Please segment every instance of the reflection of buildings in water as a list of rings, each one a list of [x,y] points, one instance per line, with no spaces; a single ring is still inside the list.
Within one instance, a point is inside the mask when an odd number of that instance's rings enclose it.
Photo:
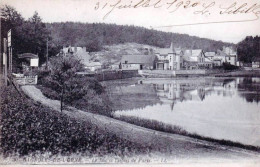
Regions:
[[[206,92],[204,88],[201,88],[197,89],[197,91],[199,93],[197,93],[199,97],[201,100],[202,102],[205,98],[205,94]]]
[[[181,101],[183,100],[181,88],[180,90],[180,84],[176,83],[168,83],[166,84],[155,84],[155,89],[159,98],[163,103],[170,104],[171,109],[172,111],[176,102],[177,101]]]
[[[184,82],[180,80],[173,81],[166,83],[159,83],[153,84],[157,95],[162,103],[171,105],[172,110],[176,103],[184,101],[203,101],[207,98],[206,97],[212,94],[216,94],[220,96],[227,97],[232,97],[238,92],[239,86],[239,84],[241,89],[241,84],[245,85],[245,83],[250,83],[255,82],[260,83],[259,78],[252,79],[249,81],[242,78],[234,78],[236,79],[231,78],[223,79],[219,78],[221,79],[208,80],[202,81]],[[259,101],[259,94],[253,99],[256,99]],[[259,87],[258,85],[259,90],[258,91],[260,90],[259,86],[260,86],[258,83]]]
[[[233,79],[226,79],[225,81],[224,79],[223,86],[225,89],[231,89],[229,90],[237,88],[237,81]]]
[[[212,85],[206,87],[206,85],[202,86],[198,86],[198,84],[184,84],[173,82],[175,83],[159,84],[155,84],[155,89],[159,98],[163,103],[170,104],[172,110],[173,110],[174,104],[178,102],[181,102],[185,100],[192,100],[203,101],[207,95],[212,94],[210,93],[214,90]]]
[[[239,96],[243,98],[248,102],[254,102],[258,103],[260,100],[260,78],[258,78],[252,77],[254,78],[242,78],[239,83],[238,86],[239,92]]]

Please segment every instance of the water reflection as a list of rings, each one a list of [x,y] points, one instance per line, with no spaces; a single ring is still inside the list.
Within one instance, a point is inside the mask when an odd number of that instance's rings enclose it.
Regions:
[[[259,102],[260,96],[260,78],[179,78],[177,79],[145,79],[137,81],[130,80],[131,84],[129,85],[126,80],[124,85],[111,86],[111,97],[115,98],[114,105],[115,115],[135,116],[146,119],[151,119],[163,122],[167,124],[177,125],[192,133],[196,133],[205,136],[220,139],[225,139],[240,142],[246,144],[260,146],[260,142],[259,138],[260,134],[260,106]]]
[[[231,97],[235,94],[235,90],[233,90],[237,88],[237,80],[235,79],[218,79],[214,80],[210,79],[199,79],[195,80],[191,80],[187,82],[187,80],[177,80],[173,81],[171,80],[167,82],[169,83],[152,83],[157,81],[141,81],[142,83],[153,84],[155,91],[161,102],[170,104],[172,111],[175,103],[186,101],[204,101],[206,97],[211,95],[212,93],[216,93],[217,95],[226,97],[227,96]]]
[[[238,83],[238,89],[240,93],[240,96],[246,99],[247,102],[254,102],[258,103],[260,99],[260,78],[244,78],[239,80],[241,81],[239,82]]]
[[[188,79],[178,79],[174,80],[170,79],[164,79],[162,80],[158,79],[134,80],[129,80],[129,84],[127,84],[127,79],[123,84],[117,83],[111,83],[107,85],[109,87],[112,100],[114,103],[114,110],[135,109],[139,108],[143,108],[149,105],[151,106],[155,104],[160,103],[169,104],[172,110],[173,110],[175,104],[180,102],[191,101],[203,101],[213,94],[224,97],[233,97],[236,93],[240,97],[244,99],[248,102],[254,102],[258,103],[260,99],[260,78],[198,78]]]

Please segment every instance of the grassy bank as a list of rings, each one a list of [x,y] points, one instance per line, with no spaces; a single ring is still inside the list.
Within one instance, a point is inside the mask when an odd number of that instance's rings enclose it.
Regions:
[[[115,155],[120,157],[130,155],[137,153],[149,152],[153,148],[147,148],[135,143],[122,139],[115,135],[113,135],[101,130],[89,123],[71,118],[66,115],[39,104],[35,104],[32,100],[20,96],[16,90],[11,86],[7,87],[3,86],[0,89],[0,96],[1,94],[0,105],[1,119],[0,123],[1,137],[0,144],[1,152],[5,157],[13,155],[25,156],[36,153],[44,153],[48,152],[52,155],[62,154],[63,155],[68,155],[74,153],[89,156],[97,155],[101,156],[106,155]]]
[[[197,139],[208,141],[227,146],[236,147],[245,149],[259,152],[260,154],[260,147],[253,146],[249,145],[245,145],[237,142],[233,142],[228,140],[221,140],[208,137],[201,136],[197,134],[188,132],[182,128],[181,127],[167,124],[155,120],[151,120],[140,118],[133,116],[124,116],[120,115],[122,116],[114,116],[114,118],[120,120],[136,125],[147,128],[159,131],[164,132],[175,134],[177,134],[190,137]]]

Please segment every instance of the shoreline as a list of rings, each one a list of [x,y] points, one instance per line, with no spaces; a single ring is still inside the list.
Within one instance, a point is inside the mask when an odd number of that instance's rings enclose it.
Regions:
[[[228,146],[224,146],[218,143],[209,142],[204,140],[196,139],[190,137],[177,134],[173,134],[157,131],[132,124],[102,115],[90,113],[83,110],[76,109],[72,107],[69,107],[71,111],[64,111],[64,113],[70,117],[78,118],[78,119],[90,122],[95,125],[103,129],[109,133],[116,134],[123,138],[123,139],[127,139],[132,142],[136,142],[143,145],[159,147],[159,150],[167,150],[171,152],[177,149],[180,151],[183,151],[191,155],[196,152],[196,154],[200,152],[202,155],[206,150],[210,151],[210,155],[217,155],[231,154],[235,155],[246,156],[250,155],[255,157],[259,152],[254,151],[236,147]],[[58,105],[58,101],[49,99],[44,96],[40,91],[40,90],[33,86],[23,86],[22,89],[29,97],[35,101],[39,102],[54,109],[54,110],[59,111]],[[187,152],[187,147],[192,148],[192,151]],[[32,92],[38,92],[37,95]]]
[[[227,146],[239,148],[257,152],[260,153],[260,148],[259,146],[249,145],[229,140],[221,139],[217,139],[200,135],[195,133],[191,133],[178,126],[174,125],[165,124],[165,123],[159,121],[140,118],[133,116],[125,116],[122,115],[118,116],[113,116],[113,118],[139,126],[150,129],[155,130],[159,132],[163,132],[171,134],[176,134],[189,137],[196,139],[214,143],[220,144],[224,146]]]

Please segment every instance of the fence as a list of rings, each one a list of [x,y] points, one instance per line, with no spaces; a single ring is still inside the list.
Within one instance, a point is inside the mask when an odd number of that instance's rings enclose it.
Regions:
[[[13,79],[18,85],[36,85],[38,80],[38,76],[36,75],[34,76],[14,76]]]

